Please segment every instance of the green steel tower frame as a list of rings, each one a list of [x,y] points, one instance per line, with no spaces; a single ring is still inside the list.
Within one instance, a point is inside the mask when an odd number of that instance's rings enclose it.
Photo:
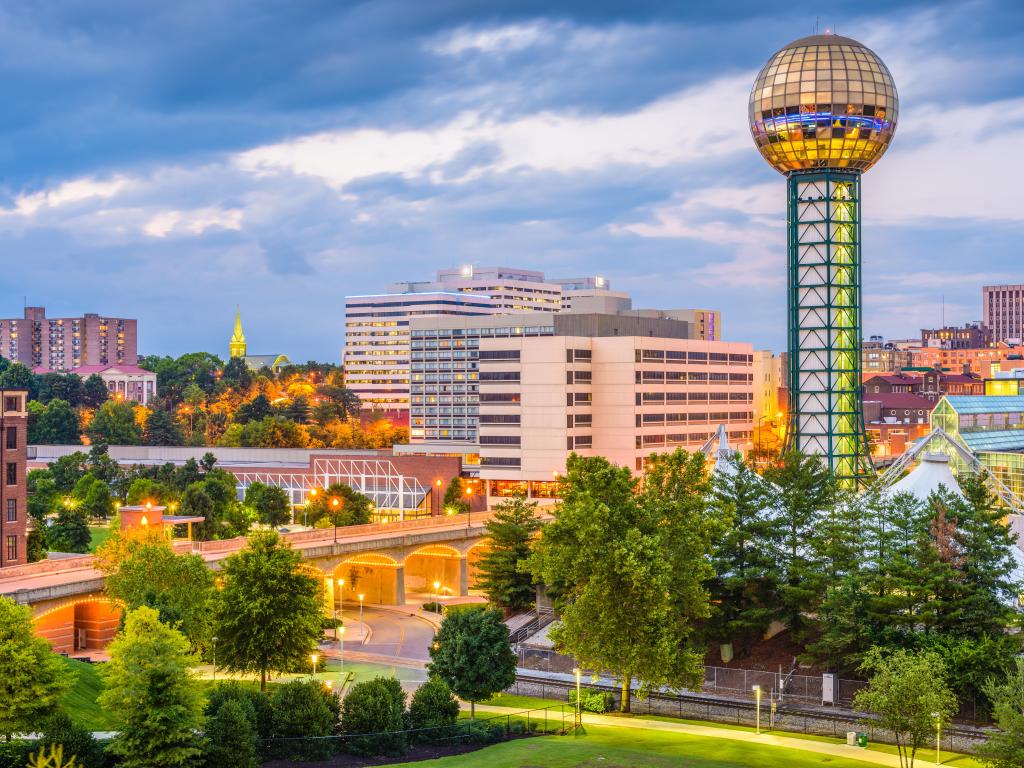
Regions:
[[[874,475],[864,423],[861,372],[861,345],[860,170],[824,168],[792,171],[788,175],[788,328],[789,424],[786,447],[821,456],[845,487],[857,487]]]

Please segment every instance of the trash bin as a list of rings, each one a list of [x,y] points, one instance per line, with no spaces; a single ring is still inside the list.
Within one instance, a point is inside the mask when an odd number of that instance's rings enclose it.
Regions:
[[[857,732],[857,746],[864,748],[868,746],[868,735],[864,732]]]
[[[847,745],[852,746],[856,746],[857,742],[857,732],[853,731],[849,731],[846,735],[847,742],[846,740]]]

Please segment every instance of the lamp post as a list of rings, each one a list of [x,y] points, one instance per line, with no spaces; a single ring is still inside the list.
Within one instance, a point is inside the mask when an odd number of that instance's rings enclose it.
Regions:
[[[932,712],[931,715],[935,721],[936,729],[936,756],[935,765],[940,766],[940,750],[941,728],[941,717],[939,712]]]
[[[213,670],[213,681],[216,682],[216,674],[217,670],[216,659],[216,644],[218,639],[217,636],[212,636]]]
[[[753,690],[755,694],[756,702],[756,733],[760,735],[760,718],[761,696],[761,685],[754,685]]]
[[[360,605],[359,621],[361,626],[363,625],[363,609],[364,593],[359,593],[358,597]]]
[[[318,490],[316,488],[312,488],[309,492],[309,500],[303,509],[304,515],[304,526],[308,526],[308,504],[314,502],[318,494]]]
[[[581,717],[582,713],[581,700],[581,668],[577,666],[573,670],[576,680],[576,696],[575,719],[575,725],[581,725]]]
[[[337,544],[337,531],[338,527],[336,518],[332,518],[332,525],[334,532],[334,543]],[[339,500],[336,496],[331,502],[334,514],[336,514],[339,506]]]
[[[440,581],[433,581],[435,611],[440,615],[439,597]]]
[[[467,499],[467,503],[468,507],[467,512],[467,524],[466,529],[468,534],[469,530],[471,526],[471,521],[472,511],[471,507],[473,491],[472,488],[467,485],[464,492]]]
[[[343,680],[344,670],[344,636],[346,628],[342,625],[338,628],[339,640],[339,648],[340,670]]]
[[[312,664],[312,678],[314,682],[316,679],[316,669],[318,658],[318,654],[315,653],[310,655],[310,659]]]
[[[435,515],[439,515],[441,511],[441,490],[442,480],[438,478],[435,482],[435,508],[432,513]]]
[[[343,578],[337,580],[338,589],[339,593],[339,609],[338,613],[340,621],[344,624],[343,611],[344,599],[343,588],[345,582]]]

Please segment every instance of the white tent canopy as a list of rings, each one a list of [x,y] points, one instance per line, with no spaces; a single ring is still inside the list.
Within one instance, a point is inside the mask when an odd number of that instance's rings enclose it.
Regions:
[[[909,493],[922,500],[926,500],[942,486],[952,493],[962,496],[958,483],[950,467],[950,460],[948,455],[939,453],[924,453],[918,466],[888,489],[890,493]]]

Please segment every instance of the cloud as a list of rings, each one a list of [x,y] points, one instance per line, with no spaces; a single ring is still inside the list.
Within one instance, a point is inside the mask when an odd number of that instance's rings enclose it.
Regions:
[[[481,29],[461,28],[451,33],[445,33],[442,40],[428,45],[429,49],[441,54],[451,56],[458,56],[467,52],[489,53],[520,51],[532,46],[541,39],[550,35],[553,29],[549,26],[537,23],[515,24]]]
[[[8,209],[0,209],[0,215],[12,215],[31,217],[43,210],[56,208],[86,201],[105,200],[113,197],[130,186],[129,180],[121,175],[107,180],[101,180],[94,178],[83,178],[64,182],[50,189],[16,196],[14,208]]]
[[[180,234],[199,235],[209,229],[216,228],[236,231],[242,229],[243,212],[238,209],[227,210],[214,207],[208,207],[186,211],[171,210],[158,213],[150,218],[143,227],[143,231],[151,237],[164,238],[171,234]]]

